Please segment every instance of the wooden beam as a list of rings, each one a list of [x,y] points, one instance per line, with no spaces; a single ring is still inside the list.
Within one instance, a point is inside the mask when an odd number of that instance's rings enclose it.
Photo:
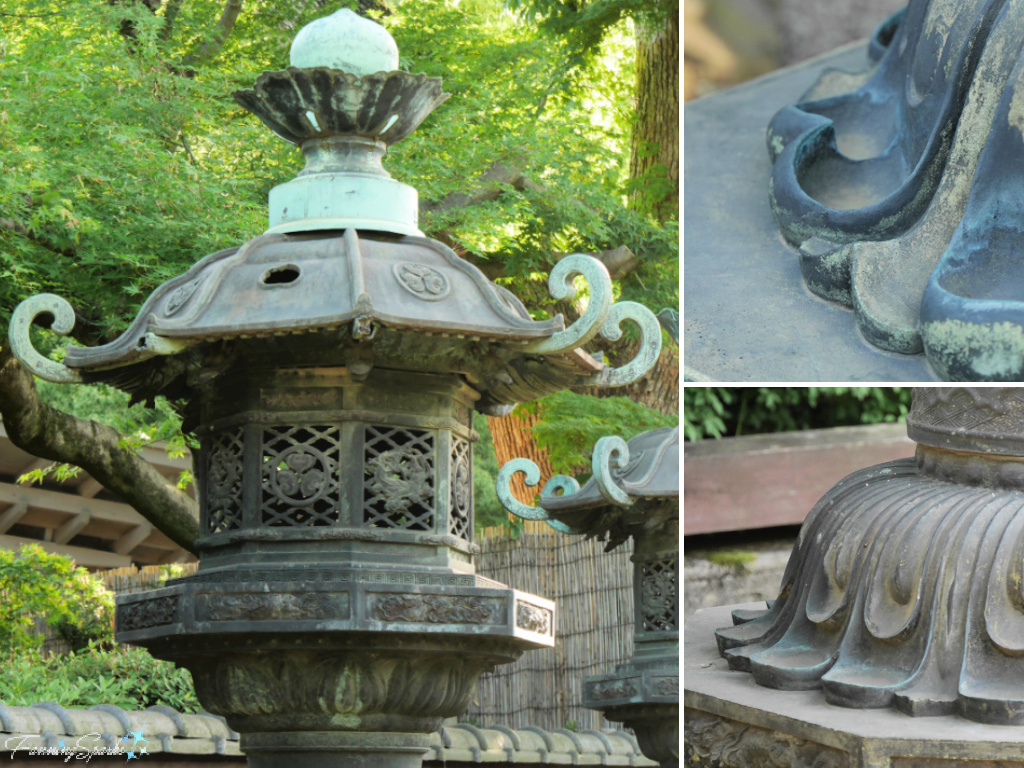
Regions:
[[[77,486],[75,490],[81,496],[87,498],[93,498],[103,489],[103,485],[90,476],[87,476],[84,482]]]
[[[187,452],[183,457],[171,458],[166,451],[166,443],[163,442],[144,447],[139,451],[139,455],[147,461],[157,467],[165,475],[174,474],[177,480],[176,474],[183,470],[192,470],[193,466],[191,454]]]
[[[863,427],[849,427],[701,441],[684,445],[684,535],[700,534],[800,524],[816,502],[839,480],[856,470],[879,463],[914,456],[916,443],[907,438],[905,424],[883,424]]]
[[[14,536],[0,535],[0,548],[16,550],[23,544],[35,544],[41,546],[45,551],[68,556],[74,559],[77,565],[89,568],[114,568],[127,566],[131,564],[131,558],[114,553],[98,551],[82,547],[67,545],[60,545],[50,542],[45,542],[27,538]]]
[[[115,553],[122,555],[128,555],[146,539],[150,536],[153,531],[153,526],[147,522],[139,525],[125,534],[114,544],[113,549]]]
[[[178,549],[170,553],[164,558],[161,560],[160,565],[169,565],[181,563],[190,562],[195,559],[193,555],[182,549]]]
[[[25,502],[30,506],[70,514],[76,514],[87,509],[97,519],[134,525],[139,523],[142,518],[133,508],[124,503],[93,499],[86,501],[78,494],[47,490],[36,487],[21,486],[9,483],[0,483],[0,502],[14,503]]]
[[[16,505],[23,504],[28,513],[28,525],[36,514],[44,511],[66,515],[77,515],[84,511],[89,511],[93,523],[112,523],[121,526],[129,526],[133,529],[146,521],[138,512],[128,505],[118,502],[94,499],[86,499],[74,493],[66,493],[0,482],[0,504],[7,503]],[[179,548],[163,534],[156,533],[146,545],[172,551]],[[0,514],[0,529],[4,520],[5,513]],[[25,514],[18,515],[12,512],[12,517],[22,518]],[[18,520],[12,520],[8,526],[12,525]],[[1,535],[6,529],[0,531]]]
[[[13,525],[17,523],[25,516],[28,511],[28,505],[23,501],[14,503],[3,512],[0,516],[0,535],[6,533]]]
[[[87,510],[70,518],[55,531],[53,538],[53,542],[60,545],[66,544],[83,529],[88,525],[91,520],[91,513]]]

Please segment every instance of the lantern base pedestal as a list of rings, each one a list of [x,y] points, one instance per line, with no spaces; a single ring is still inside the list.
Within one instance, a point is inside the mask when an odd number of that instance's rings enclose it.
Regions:
[[[675,638],[675,654],[672,659],[662,658],[643,663],[634,662],[620,666],[612,673],[585,678],[583,706],[600,711],[607,720],[623,723],[625,727],[633,730],[644,755],[660,764],[661,768],[672,768],[679,765],[679,697],[678,632],[665,633]]]
[[[419,768],[428,749],[429,735],[413,733],[347,732],[295,732],[242,734],[240,747],[246,755],[249,768],[333,768],[342,764],[350,768]]]
[[[731,670],[716,646],[715,629],[731,625],[733,609],[764,609],[764,603],[718,607],[697,612],[686,624],[684,634],[684,714],[683,765],[728,768],[752,765],[833,768],[991,768],[1024,768],[1024,728],[981,724],[955,716],[912,717],[893,709],[854,709],[827,704],[822,690],[784,691],[759,686],[749,673]]]

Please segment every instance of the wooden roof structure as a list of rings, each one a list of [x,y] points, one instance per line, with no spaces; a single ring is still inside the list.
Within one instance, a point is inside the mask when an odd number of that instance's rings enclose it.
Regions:
[[[48,477],[42,485],[17,484],[18,478],[28,472],[50,466],[53,462],[35,457],[15,447],[0,423],[0,548],[16,549],[22,544],[37,543],[49,552],[70,556],[81,566],[94,570],[115,568],[130,565],[155,565],[192,561],[193,557],[156,529],[136,511],[102,486],[83,470],[75,477],[59,482]],[[181,472],[192,469],[192,457],[170,458],[160,443],[141,449],[140,454],[172,482],[177,482]]]

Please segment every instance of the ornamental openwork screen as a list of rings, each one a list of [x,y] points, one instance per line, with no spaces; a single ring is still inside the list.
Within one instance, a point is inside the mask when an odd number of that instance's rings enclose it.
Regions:
[[[368,528],[439,535],[470,542],[473,528],[473,478],[471,433],[385,424],[346,421],[335,423],[281,424],[247,424],[210,430],[200,438],[201,448],[197,467],[201,496],[202,528],[206,537],[250,528],[307,528],[330,527]]]

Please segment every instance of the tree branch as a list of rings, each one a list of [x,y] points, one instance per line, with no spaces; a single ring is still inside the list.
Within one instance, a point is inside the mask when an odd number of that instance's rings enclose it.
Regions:
[[[479,178],[488,186],[471,194],[459,193],[451,193],[437,202],[421,204],[421,211],[428,213],[440,213],[452,210],[459,209],[497,199],[502,193],[502,185],[508,185],[520,191],[528,190],[539,191],[544,188],[533,182],[516,169],[510,168],[501,163],[494,163]]]
[[[164,21],[164,25],[159,34],[159,39],[164,42],[168,41],[172,34],[176,18],[183,4],[183,0],[169,0],[165,8]]]
[[[132,451],[120,445],[121,436],[113,429],[90,420],[79,419],[51,407],[40,398],[32,375],[19,364],[7,347],[0,350],[0,413],[11,441],[21,449],[45,459],[73,464],[84,469],[106,488],[117,494],[178,545],[194,553],[194,543],[199,534],[197,505],[189,496],[172,485],[151,465]]]
[[[0,230],[12,231],[25,237],[36,244],[56,254],[67,257],[72,257],[76,256],[76,249],[63,246],[57,244],[44,237],[17,220],[4,218],[0,218]]]
[[[421,211],[431,214],[438,214],[468,207],[497,199],[503,192],[502,186],[510,186],[520,191],[543,191],[544,187],[535,183],[519,171],[499,163],[494,163],[479,178],[485,183],[485,187],[472,193],[452,193],[435,202],[421,204]],[[610,250],[588,253],[606,266],[613,279],[620,279],[631,273],[639,265],[636,256],[626,245]],[[432,231],[431,236],[457,251],[461,257],[477,266],[489,279],[493,280],[504,275],[505,264],[484,259],[459,247],[450,230]],[[547,262],[552,265],[569,254],[554,253]]]
[[[232,31],[243,7],[243,0],[226,0],[222,15],[212,36],[201,45],[197,51],[187,56],[181,61],[184,66],[192,66],[211,59],[221,51]]]

